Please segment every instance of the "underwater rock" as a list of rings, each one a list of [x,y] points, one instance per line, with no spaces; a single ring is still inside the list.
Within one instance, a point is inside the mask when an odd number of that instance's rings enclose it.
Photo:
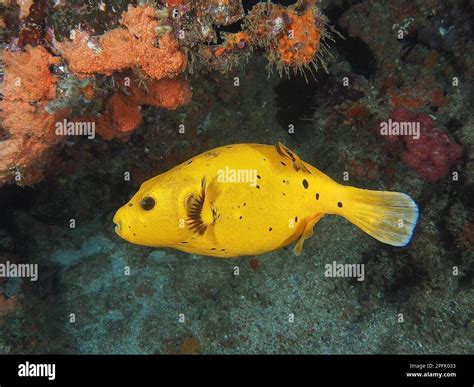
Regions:
[[[0,319],[15,311],[17,303],[17,301],[16,297],[13,297],[7,298],[2,294],[0,294]]]

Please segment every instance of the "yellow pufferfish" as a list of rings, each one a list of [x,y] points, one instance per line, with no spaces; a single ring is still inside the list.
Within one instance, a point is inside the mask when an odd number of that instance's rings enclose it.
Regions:
[[[190,253],[224,258],[248,255],[258,255],[278,249],[297,241],[293,251],[298,255],[302,252],[304,241],[312,236],[314,226],[325,214],[333,214],[342,216],[379,241],[395,246],[404,246],[409,243],[418,219],[418,206],[408,195],[396,192],[366,190],[339,184],[311,165],[303,161],[291,150],[280,143],[276,146],[257,144],[237,144],[219,147],[203,153],[143,183],[139,190],[130,201],[118,210],[113,219],[117,235],[132,243],[155,247],[169,247]]]

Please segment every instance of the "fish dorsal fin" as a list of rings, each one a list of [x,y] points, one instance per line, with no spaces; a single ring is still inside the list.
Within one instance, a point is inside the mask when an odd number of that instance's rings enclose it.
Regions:
[[[209,185],[206,183],[206,179],[204,177],[201,181],[200,191],[194,193],[190,193],[185,200],[185,205],[187,216],[187,223],[191,231],[201,235],[205,234],[209,227],[215,223],[219,217],[217,210],[214,205],[214,202],[219,193],[218,187],[216,179],[213,179]]]
[[[277,143],[276,148],[279,154],[284,157],[291,161],[296,171],[301,171],[312,174],[311,173],[307,168],[304,163],[295,152],[291,150],[280,142]]]
[[[313,230],[314,226],[324,215],[325,214],[317,214],[316,216],[308,221],[304,229],[304,230],[295,246],[293,252],[294,250],[295,255],[299,256],[302,252],[303,246],[305,240],[310,238],[313,234]]]

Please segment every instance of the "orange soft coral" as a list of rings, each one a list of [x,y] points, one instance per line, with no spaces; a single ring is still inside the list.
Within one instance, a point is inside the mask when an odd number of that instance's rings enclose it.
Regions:
[[[106,140],[110,140],[114,138],[128,138],[129,134],[141,124],[142,120],[141,108],[132,95],[125,95],[119,92],[117,92],[107,101],[105,113],[97,119],[97,131],[100,136]]]
[[[2,92],[5,98],[12,101],[36,101],[55,97],[55,85],[58,78],[49,72],[49,66],[58,63],[59,59],[51,55],[46,49],[41,46],[33,47],[27,46],[25,52],[14,52],[4,51],[2,55],[5,70],[4,81],[2,87]]]
[[[250,41],[250,37],[247,32],[243,31],[235,33],[230,33],[225,36],[225,42],[218,48],[214,52],[214,57],[219,57],[227,52],[235,50],[236,48],[240,48],[251,42]]]
[[[252,8],[246,21],[252,41],[258,46],[263,46],[270,61],[274,63],[280,68],[287,68],[291,67],[298,68],[309,66],[321,57],[321,49],[324,49],[323,38],[329,36],[325,30],[326,20],[317,6],[317,2],[313,0],[303,2],[299,1],[293,5],[286,7],[271,3],[260,3]]]
[[[148,105],[165,108],[170,110],[174,110],[178,107],[188,104],[191,100],[192,92],[188,83],[185,79],[181,78],[169,79],[171,78],[164,78],[160,80],[151,80],[145,83],[144,87],[140,88],[134,83],[131,84],[131,92],[138,104],[143,105]]]
[[[105,111],[96,121],[98,134],[107,141],[114,138],[124,139],[128,138],[132,131],[136,129],[142,122],[141,105],[149,105],[173,110],[180,106],[186,105],[191,101],[192,93],[188,83],[185,79],[177,78],[178,79],[162,78],[164,79],[143,81],[143,85],[140,87],[134,82],[131,83],[127,95],[121,92],[115,93],[107,102]]]
[[[187,63],[185,54],[181,51],[177,41],[169,32],[160,38],[157,31],[167,31],[166,27],[161,25],[154,8],[150,6],[141,6],[135,7],[130,5],[128,9],[122,16],[121,23],[123,27],[112,30],[99,37],[95,40],[82,31],[74,31],[72,41],[57,42],[56,46],[61,54],[69,63],[71,70],[79,75],[98,73],[109,75],[118,70],[122,70],[134,66],[141,68],[144,73],[151,78],[160,79],[166,77],[174,77],[183,71]]]
[[[292,10],[288,10],[288,16],[291,21],[288,27],[289,33],[281,35],[276,46],[279,58],[283,64],[297,66],[308,65],[312,62],[319,50],[322,33],[323,31],[315,24],[315,18],[314,9],[310,7],[301,15]]]
[[[42,168],[46,162],[49,148],[60,140],[54,133],[54,123],[67,113],[62,111],[53,115],[45,110],[48,101],[55,97],[57,77],[49,72],[49,66],[58,63],[58,59],[47,52],[45,48],[39,46],[35,47],[27,46],[24,52],[12,52],[4,51],[2,57],[4,64],[4,80],[1,86],[0,91],[4,96],[1,105],[0,118],[3,129],[7,132],[7,140],[0,142],[0,184],[10,181],[16,176],[19,185],[30,185],[42,179]],[[14,176],[13,171],[19,172],[19,175]]]

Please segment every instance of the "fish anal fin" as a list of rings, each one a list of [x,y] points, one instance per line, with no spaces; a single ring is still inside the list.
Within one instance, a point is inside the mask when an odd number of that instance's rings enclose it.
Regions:
[[[317,214],[317,215],[310,219],[306,224],[303,232],[295,246],[293,252],[294,250],[295,255],[299,256],[301,254],[305,240],[310,238],[313,234],[313,230],[314,226],[324,215],[325,214]]]
[[[292,163],[296,171],[302,171],[311,174],[311,173],[305,165],[304,163],[295,152],[291,150],[283,144],[280,141],[276,146],[276,148],[279,154],[284,157],[290,160]]]

